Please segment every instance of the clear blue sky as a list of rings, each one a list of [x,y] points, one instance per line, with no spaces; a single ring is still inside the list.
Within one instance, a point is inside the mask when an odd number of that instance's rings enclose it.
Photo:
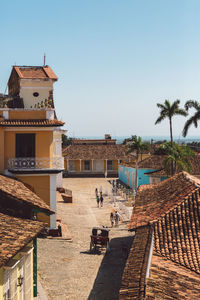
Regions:
[[[43,63],[43,53],[46,52],[47,62],[59,77],[59,81],[55,85],[55,100],[58,117],[66,122],[66,128],[70,135],[83,136],[102,135],[107,132],[116,135],[169,135],[168,121],[156,126],[154,124],[159,112],[155,104],[168,99],[172,101],[180,98],[182,106],[187,99],[200,99],[200,0],[145,0],[79,0],[39,1],[12,0],[0,2],[1,15],[0,20],[1,51],[0,60],[0,93],[5,91],[6,84],[13,64],[24,65],[39,65]],[[174,135],[180,136],[185,119],[177,116],[174,120]],[[199,136],[200,129],[191,128],[189,134]]]

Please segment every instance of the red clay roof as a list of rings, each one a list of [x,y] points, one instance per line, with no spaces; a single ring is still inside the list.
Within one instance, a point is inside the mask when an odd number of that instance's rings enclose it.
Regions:
[[[138,168],[145,169],[159,169],[163,168],[164,164],[164,159],[165,161],[166,157],[162,155],[152,155],[138,162]],[[122,165],[126,165],[127,167],[131,167],[135,168],[135,162],[130,162],[126,163],[122,163]]]
[[[66,158],[67,159],[76,160],[81,159],[85,160],[94,159],[104,159],[113,160],[124,159],[126,156],[126,149],[124,145],[118,145],[120,144],[116,145],[71,145],[67,147],[63,150],[63,154]]]
[[[150,276],[147,280],[146,299],[167,300],[182,299],[189,300],[193,299],[195,300],[200,298],[200,276],[189,270],[185,268],[180,266],[173,262],[155,254],[154,254],[152,258],[152,263],[150,272]]]
[[[128,296],[120,299],[144,299],[139,297],[137,298],[132,287],[135,282],[142,282],[147,285],[145,299],[172,299],[200,299],[200,290],[199,286],[200,282],[200,217],[200,180],[184,172],[180,172],[172,177],[156,185],[151,185],[141,186],[137,195],[135,208],[131,217],[130,228],[136,230],[136,237],[140,233],[140,244],[134,251],[130,251],[123,276],[120,294],[123,294],[124,284],[126,287]],[[147,265],[143,263],[150,254],[149,248],[146,246],[152,235],[149,230],[149,236],[145,234],[150,226],[153,230],[153,248],[154,246],[152,264],[150,270],[150,278],[146,278]],[[143,276],[140,271],[134,272],[138,268],[144,267]],[[140,292],[140,287],[136,290]]]
[[[148,259],[151,242],[152,230],[150,226],[145,226],[147,227],[138,228],[136,232],[132,246],[130,250],[129,254],[124,271],[122,279],[121,287],[120,291],[119,300],[129,300],[127,299],[133,300],[144,299],[145,293],[146,270],[147,270]]]
[[[20,79],[42,79],[48,78],[53,80],[57,80],[58,79],[54,72],[53,71],[49,66],[14,66],[13,68],[17,73]]]
[[[200,222],[199,218],[200,212],[200,189],[198,188],[193,193],[189,193],[188,197],[184,199],[181,203],[177,203],[176,206],[164,215],[159,218],[154,224],[154,247],[156,252],[161,255],[167,258],[200,274]]]
[[[0,213],[0,225],[1,223],[0,230],[0,267],[5,264],[14,256],[25,246],[32,241],[35,236],[45,227],[44,223],[27,219],[23,219],[9,216],[5,214]]]
[[[191,164],[191,172],[189,172],[193,175],[200,175],[200,155],[196,155],[192,157],[189,160]],[[158,170],[160,171],[156,171],[150,172],[147,174],[145,175],[150,175],[155,177],[168,176],[166,172],[163,168],[164,164],[164,160],[163,162],[163,166]]]
[[[13,120],[0,120],[0,127],[11,127],[15,126],[20,127],[50,127],[59,126],[63,126],[65,123],[56,119],[52,120],[44,119],[22,120],[15,120],[11,119]]]
[[[17,180],[1,175],[0,176],[0,196],[2,195],[6,195],[12,198],[30,205],[48,213],[53,214],[54,212],[45,202],[29,189],[21,182]]]
[[[168,212],[175,207],[183,202],[187,198],[189,194],[193,193],[200,188],[200,180],[193,176],[192,176],[185,172],[181,172],[157,184],[153,185],[147,185],[141,186],[138,190],[135,207],[134,206],[133,212],[129,226],[129,229],[134,229],[140,226],[144,226],[151,222],[156,221],[159,217]]]

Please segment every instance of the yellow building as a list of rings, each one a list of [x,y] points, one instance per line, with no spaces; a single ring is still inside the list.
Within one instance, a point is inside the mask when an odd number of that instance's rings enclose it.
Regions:
[[[113,144],[110,143],[106,144],[92,144],[86,143],[88,144],[84,144],[76,143],[78,144],[73,144],[65,148],[63,152],[65,167],[66,174],[70,176],[104,176],[113,177],[118,176],[118,167],[121,160],[125,159],[126,155],[125,146],[121,145]]]
[[[49,66],[37,67],[26,67],[14,66],[11,73],[8,83],[9,96],[5,99],[3,108],[0,108],[0,172],[18,177],[31,187],[33,191],[49,205],[52,210],[56,211],[56,186],[62,186],[62,174],[61,172],[64,168],[64,162],[62,157],[61,144],[61,139],[62,131],[60,127],[65,124],[57,119],[54,106],[53,91],[53,83],[58,79]],[[45,221],[51,229],[56,228],[56,214],[50,216],[44,216],[38,212],[38,219]]]
[[[28,188],[19,179],[15,179],[0,175],[0,256],[0,300],[22,300],[32,300],[33,296],[37,296],[37,235],[45,228],[45,224],[34,219],[39,211],[42,214],[52,214],[54,213],[47,204]]]

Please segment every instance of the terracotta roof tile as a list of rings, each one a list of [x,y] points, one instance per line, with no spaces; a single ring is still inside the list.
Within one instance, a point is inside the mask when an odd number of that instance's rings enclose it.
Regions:
[[[145,299],[150,300],[154,299],[167,300],[181,299],[190,300],[194,299],[195,300],[200,298],[200,277],[199,275],[176,264],[175,263],[155,254],[154,254],[152,258],[152,263],[150,272],[150,276],[147,280],[146,297]]]
[[[23,79],[29,79],[27,78],[36,79],[42,79],[49,78],[55,80],[57,80],[58,79],[54,72],[53,71],[49,66],[14,66],[13,68],[15,69],[19,77]]]
[[[52,214],[54,213],[46,203],[34,193],[29,189],[21,182],[17,180],[7,177],[0,175],[0,196],[3,195],[3,196],[6,195],[10,197],[19,201],[19,200],[23,202],[39,209],[48,213]],[[0,197],[0,201],[1,201],[1,197]]]
[[[157,184],[141,186],[139,189],[137,194],[135,207],[132,214],[131,221],[129,225],[129,229],[134,229],[138,227],[147,225],[151,221],[155,221],[163,214],[167,213],[171,209],[172,209],[182,202],[183,202],[186,196],[187,198],[189,194],[195,192],[200,186],[200,180],[193,176],[192,176],[185,172],[181,172]]]
[[[165,161],[166,157],[162,155],[152,155],[138,162],[138,168],[145,169],[159,169],[163,168],[164,164],[164,159]],[[126,166],[135,168],[135,162],[130,162],[128,163],[122,163],[122,165],[126,165]]]
[[[163,170],[164,166],[164,162],[166,158],[166,156],[160,155],[151,155],[151,156],[145,159],[140,161],[138,164],[138,168],[143,169],[154,169],[159,171],[154,171],[146,173],[146,175],[163,176],[167,176],[166,172]],[[192,175],[200,175],[200,155],[196,155],[193,157],[191,157],[189,161],[190,161],[192,167],[191,172]],[[129,163],[122,163],[122,165],[126,165],[126,166],[135,168],[135,162],[131,162]]]
[[[86,160],[91,159],[104,159],[113,160],[124,159],[126,156],[126,149],[124,145],[70,145],[63,150],[63,155],[68,159],[74,160],[78,159],[82,159]]]
[[[1,223],[0,230],[0,267],[5,264],[14,256],[36,236],[45,226],[45,224],[41,222],[13,217],[0,213],[0,225]]]
[[[132,287],[133,282],[143,281],[147,285],[145,299],[163,299],[200,299],[200,290],[199,286],[200,282],[200,189],[200,180],[190,175],[185,172],[181,172],[166,180],[158,184],[140,188],[136,200],[136,205],[131,218],[130,228],[136,228],[136,236],[140,231],[141,239],[141,243],[140,247],[136,247],[134,251],[130,251],[123,276],[121,289],[123,293],[124,283],[129,292],[124,291],[124,297],[120,299],[143,299],[132,294],[128,287]],[[150,239],[151,233],[148,235],[142,234],[142,230],[149,227],[148,223],[152,224],[153,228],[154,253],[150,272],[150,277],[145,280],[140,271],[138,279],[135,274],[138,263],[145,260],[150,253],[149,248],[144,246]],[[144,227],[136,227],[145,225]],[[139,254],[139,261],[137,258]]]
[[[150,226],[144,226],[146,227],[138,228],[136,231],[133,243],[131,248],[129,254],[124,271],[122,279],[121,287],[120,291],[119,300],[130,299],[134,300],[135,299],[143,299],[145,294],[145,279],[147,268],[148,260],[148,256],[151,243],[152,231]]]
[[[24,127],[30,127],[28,126],[35,127],[50,127],[59,126],[63,126],[65,123],[56,119],[52,120],[44,119],[38,120],[40,119],[26,120],[15,120],[11,119],[13,120],[0,120],[0,127],[11,127],[15,126]]]

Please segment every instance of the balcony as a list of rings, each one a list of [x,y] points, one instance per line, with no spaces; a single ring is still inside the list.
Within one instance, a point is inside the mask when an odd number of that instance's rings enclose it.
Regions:
[[[51,171],[51,172],[56,171],[60,171],[64,170],[64,158],[62,157],[44,158],[24,157],[26,158],[20,157],[18,158],[9,158],[8,161],[8,170],[12,172],[28,172]]]

